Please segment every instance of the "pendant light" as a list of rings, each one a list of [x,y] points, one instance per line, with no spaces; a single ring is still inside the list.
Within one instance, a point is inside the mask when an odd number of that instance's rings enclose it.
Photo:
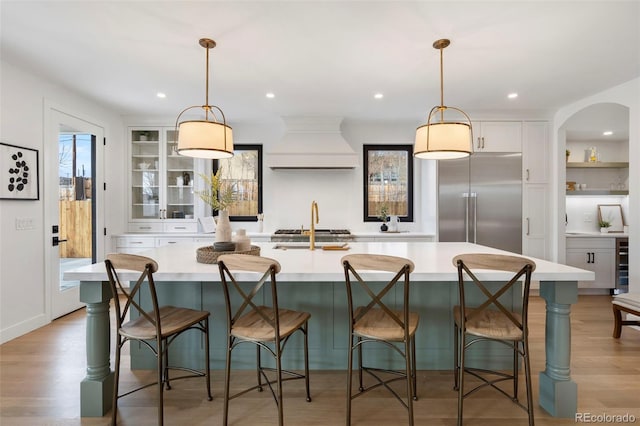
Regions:
[[[210,39],[204,38],[199,40],[199,44],[206,49],[206,92],[205,105],[200,106],[196,105],[187,108],[180,112],[176,121],[176,131],[178,135],[178,145],[177,150],[180,155],[199,158],[216,159],[229,158],[233,156],[233,143],[232,128],[227,125],[223,111],[215,105],[209,105],[209,50],[215,47],[217,43]],[[187,120],[180,122],[181,116],[187,111],[194,108],[200,108],[204,110],[204,120]],[[215,111],[219,112],[222,122],[217,118]]]
[[[440,105],[433,107],[429,114],[427,123],[417,128],[415,141],[414,156],[423,159],[452,159],[466,157],[472,153],[473,141],[471,121],[468,115],[459,108],[445,106],[443,98],[443,51],[450,43],[449,39],[439,39],[432,44],[434,48],[440,50]],[[448,109],[453,111],[458,118],[453,120],[449,115],[445,121],[445,113]]]

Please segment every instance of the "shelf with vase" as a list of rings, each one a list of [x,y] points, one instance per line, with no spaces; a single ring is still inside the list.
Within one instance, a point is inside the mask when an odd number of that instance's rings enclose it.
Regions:
[[[567,162],[566,165],[567,168],[628,168],[630,163],[626,162]]]

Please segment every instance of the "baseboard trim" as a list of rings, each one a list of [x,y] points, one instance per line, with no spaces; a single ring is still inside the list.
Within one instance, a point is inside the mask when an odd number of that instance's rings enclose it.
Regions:
[[[49,321],[45,314],[39,314],[39,315],[4,329],[0,330],[0,344],[2,344],[35,330],[50,323],[52,321]]]

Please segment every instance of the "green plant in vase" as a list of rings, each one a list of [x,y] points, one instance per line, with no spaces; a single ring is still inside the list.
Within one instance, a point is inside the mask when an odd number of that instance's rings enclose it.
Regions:
[[[611,224],[609,221],[600,219],[602,220],[599,220],[600,231],[604,233],[608,232],[608,228],[612,225]]]
[[[379,207],[378,216],[378,217],[383,223],[380,228],[381,231],[386,232],[388,229],[387,222],[389,214],[389,208],[387,204],[383,204]]]

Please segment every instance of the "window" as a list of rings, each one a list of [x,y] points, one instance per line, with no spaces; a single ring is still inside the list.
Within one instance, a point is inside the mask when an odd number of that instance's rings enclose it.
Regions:
[[[364,222],[378,221],[383,207],[385,207],[389,215],[396,215],[404,222],[413,222],[413,145],[364,145],[363,159],[364,167]]]
[[[229,208],[230,221],[257,221],[257,215],[262,212],[262,145],[236,144],[234,148],[234,155],[232,158],[213,161],[213,168],[214,174],[222,166],[222,179],[225,184],[235,189],[235,196],[236,200]]]

